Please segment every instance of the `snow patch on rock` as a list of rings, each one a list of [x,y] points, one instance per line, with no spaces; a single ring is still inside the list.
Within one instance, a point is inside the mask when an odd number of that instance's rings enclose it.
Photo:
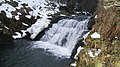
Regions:
[[[96,14],[94,18],[97,19],[98,17]]]
[[[5,12],[7,17],[10,18],[12,18],[12,14],[11,13],[12,11],[16,11],[16,9],[10,5],[8,4],[2,4],[0,7],[0,14],[2,10],[3,11]]]
[[[29,25],[23,22],[21,23],[25,26],[29,26]]]
[[[61,16],[65,16],[67,15],[61,14],[59,15]]]
[[[18,15],[23,15],[19,12],[17,12]]]
[[[13,35],[11,36],[15,39],[20,38],[22,38],[22,37],[21,33],[17,32],[14,33],[18,35]]]
[[[95,32],[90,36],[93,38],[100,38],[100,34],[99,34],[96,32]]]
[[[24,30],[21,30],[22,34],[18,32],[15,32],[16,35],[12,35],[13,38],[16,39],[22,38],[26,36],[27,35],[26,32],[28,31]]]
[[[7,29],[10,29],[6,26],[3,26]]]
[[[77,66],[77,62],[75,60],[75,62],[70,65],[70,66],[75,67]]]
[[[27,35],[26,32],[28,31],[24,30],[21,30],[22,34],[22,38],[26,36]]]
[[[77,52],[75,56],[74,55],[74,59],[76,59],[77,61],[78,57],[78,56],[80,52],[83,48],[84,47],[79,46],[77,50]]]
[[[30,38],[33,39],[45,28],[47,28],[50,23],[48,19],[44,18],[40,19],[38,19],[35,24],[34,24],[29,28],[26,30],[31,34]]]
[[[20,19],[18,14],[16,17],[15,15],[15,19],[18,20]]]
[[[26,16],[29,20],[31,17],[31,15],[25,15],[25,18]]]
[[[93,49],[88,51],[88,55],[93,58],[99,55],[101,51],[100,49]]]
[[[117,35],[116,37],[115,35],[115,39],[118,39]]]

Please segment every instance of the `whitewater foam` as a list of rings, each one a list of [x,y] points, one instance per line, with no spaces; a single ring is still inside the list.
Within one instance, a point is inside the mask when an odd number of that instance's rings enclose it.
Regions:
[[[56,56],[61,57],[69,58],[71,56],[72,52],[72,51],[77,43],[77,41],[83,38],[83,36],[88,30],[87,26],[89,21],[89,16],[88,18],[81,21],[76,20],[72,19],[63,19],[58,22],[59,23],[53,24],[52,28],[48,28],[50,29],[44,33],[46,34],[40,39],[41,40],[33,43],[36,45],[33,45],[33,48],[42,48],[46,51],[50,52]]]

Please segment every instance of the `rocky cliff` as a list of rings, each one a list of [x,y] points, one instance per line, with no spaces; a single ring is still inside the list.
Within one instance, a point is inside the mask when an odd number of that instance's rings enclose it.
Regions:
[[[75,58],[76,60],[74,64],[72,64],[72,67],[120,67],[120,56],[119,58],[120,54],[120,50],[119,52],[120,44],[120,1],[118,0],[99,0],[98,8],[96,12],[95,13],[95,24],[93,26],[91,31],[87,33],[87,36],[84,41],[85,46],[81,49],[78,49],[79,53],[77,55],[78,58],[77,59],[75,55]]]

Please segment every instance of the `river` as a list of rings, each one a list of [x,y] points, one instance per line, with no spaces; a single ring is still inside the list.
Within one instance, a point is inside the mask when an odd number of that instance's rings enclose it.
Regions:
[[[0,51],[0,67],[69,67],[69,62],[70,62],[69,58],[64,58],[60,57],[62,58],[53,55],[49,52],[47,52],[43,49],[34,49],[30,48],[34,45],[33,42],[34,41],[24,40],[26,39],[22,39],[18,40],[15,40],[13,44],[14,48],[10,48],[6,50]]]
[[[59,22],[52,25],[52,28],[49,28],[45,33],[41,39],[37,41],[26,40],[28,39],[22,39],[14,40],[12,46],[13,44],[12,48],[7,49],[0,49],[0,67],[69,67],[71,60],[70,56],[71,56],[74,49],[78,41],[82,39],[84,34],[88,32],[88,24],[90,17],[88,16],[83,16],[79,17],[74,17],[60,20]]]

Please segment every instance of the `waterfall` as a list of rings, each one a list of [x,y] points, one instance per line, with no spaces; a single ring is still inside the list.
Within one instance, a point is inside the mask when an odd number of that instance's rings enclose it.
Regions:
[[[78,40],[82,39],[84,34],[88,31],[88,28],[87,28],[90,17],[86,17],[88,18],[80,20],[74,19],[63,19],[61,20],[57,23],[53,24],[52,28],[49,28],[49,30],[45,32],[44,36],[39,40],[41,41],[37,41],[33,43],[36,44],[32,47],[35,48],[42,48],[46,51],[51,53],[56,56],[60,57],[64,57],[69,58],[71,56],[72,52],[72,51],[77,43]],[[79,19],[81,19],[80,17]]]

